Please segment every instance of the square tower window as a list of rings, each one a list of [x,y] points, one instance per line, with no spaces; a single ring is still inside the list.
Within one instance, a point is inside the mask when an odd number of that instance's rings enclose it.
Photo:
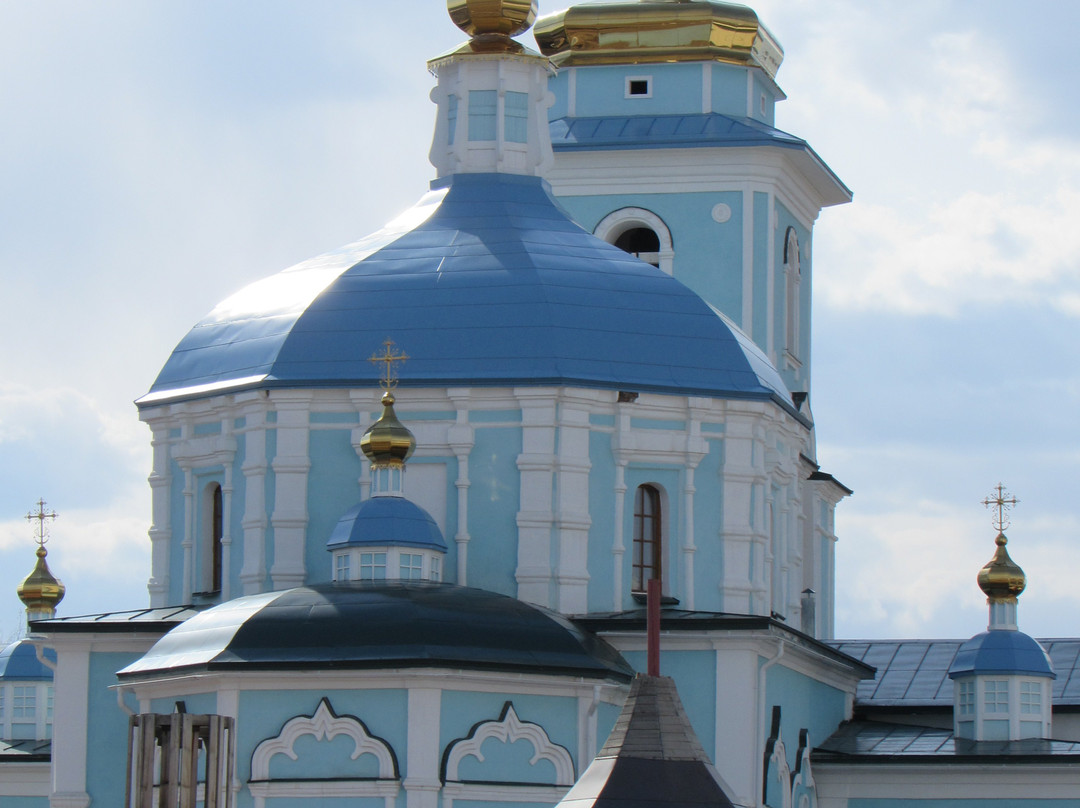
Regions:
[[[359,578],[362,580],[384,580],[386,577],[386,552],[368,552],[360,554],[360,561]]]
[[[335,556],[334,581],[345,581],[350,579],[350,556],[346,553],[342,553]]]
[[[505,95],[504,102],[504,128],[506,141],[514,143],[528,143],[528,93],[508,91]]]
[[[975,696],[975,686],[973,681],[964,681],[959,684],[959,709],[960,715],[972,715],[974,712]]]
[[[422,576],[423,558],[422,554],[400,553],[400,578],[404,580],[420,580]]]
[[[1020,699],[1021,713],[1026,714],[1041,714],[1042,710],[1041,685],[1035,682],[1021,682]]]
[[[1008,704],[1008,682],[1004,680],[988,680],[984,686],[984,704],[986,713],[1007,713],[1009,709]]]
[[[632,76],[626,78],[625,91],[625,97],[630,98],[650,98],[652,95],[652,84],[651,77],[645,76]]]
[[[469,141],[493,141],[496,137],[497,90],[470,90],[469,94],[468,137]]]

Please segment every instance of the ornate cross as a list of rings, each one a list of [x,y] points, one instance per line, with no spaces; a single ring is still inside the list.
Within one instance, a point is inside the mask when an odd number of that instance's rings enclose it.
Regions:
[[[37,504],[37,512],[31,511],[27,513],[25,517],[29,523],[38,520],[36,540],[41,548],[43,548],[48,539],[48,529],[46,524],[46,520],[55,520],[59,515],[54,511],[47,511],[45,501],[40,498]]]
[[[384,350],[382,354],[376,352],[368,359],[373,363],[385,362],[385,375],[380,380],[380,386],[387,391],[397,386],[398,381],[395,364],[409,360],[408,355],[403,352],[394,350],[395,344],[392,339],[388,338],[383,342]]]
[[[997,513],[993,521],[994,526],[999,532],[1003,532],[1010,525],[1007,512],[1020,501],[1004,490],[1003,486],[1000,482],[995,488],[992,495],[982,501],[986,508],[996,507]]]

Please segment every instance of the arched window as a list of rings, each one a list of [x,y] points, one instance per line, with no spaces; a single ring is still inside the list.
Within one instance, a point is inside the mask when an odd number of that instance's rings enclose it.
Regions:
[[[797,234],[793,227],[788,227],[786,234],[784,252],[785,298],[785,349],[792,359],[798,359],[800,350],[800,311],[801,297],[800,293],[801,273],[800,247]]]
[[[661,218],[652,212],[642,208],[630,207],[614,211],[602,219],[593,231],[596,236],[636,256],[669,274],[673,273],[673,244],[670,230]]]
[[[221,591],[222,585],[223,546],[224,528],[222,487],[217,483],[212,483],[205,488],[204,501],[204,530],[202,572],[202,588],[204,593],[216,593]]]
[[[641,485],[636,489],[634,511],[632,591],[640,593],[646,590],[648,580],[653,578],[662,579],[662,517],[660,492],[652,485]]]

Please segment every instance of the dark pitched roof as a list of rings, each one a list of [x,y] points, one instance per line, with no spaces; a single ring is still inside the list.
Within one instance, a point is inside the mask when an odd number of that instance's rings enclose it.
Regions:
[[[602,750],[559,804],[558,808],[657,808],[703,806],[726,808],[733,805],[725,792],[721,779],[705,753],[689,722],[673,681],[666,677],[652,677],[639,674],[634,680],[620,716]]]

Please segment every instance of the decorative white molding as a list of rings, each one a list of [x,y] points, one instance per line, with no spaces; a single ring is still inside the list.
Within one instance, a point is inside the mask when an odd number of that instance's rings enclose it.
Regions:
[[[317,741],[332,740],[340,735],[351,738],[356,745],[350,759],[355,760],[366,754],[374,755],[378,762],[378,776],[380,780],[394,780],[394,793],[396,793],[398,775],[396,761],[393,751],[386,742],[369,734],[362,721],[352,716],[336,716],[328,700],[324,696],[313,716],[298,716],[286,722],[278,736],[262,741],[253,753],[251,767],[251,782],[256,783],[262,781],[270,781],[270,762],[275,755],[282,754],[295,761],[299,757],[293,749],[298,739],[311,734]],[[371,785],[372,781],[368,780],[364,784]]]
[[[481,748],[485,741],[493,739],[505,744],[511,744],[519,740],[527,740],[532,744],[535,753],[529,762],[531,766],[542,760],[550,761],[555,770],[555,785],[568,787],[574,783],[575,778],[573,761],[567,749],[552,742],[543,728],[536,724],[520,721],[509,700],[505,705],[499,720],[483,722],[475,726],[467,737],[451,744],[447,749],[443,777],[445,783],[461,782],[459,775],[459,766],[464,758],[473,757],[482,763],[484,759]],[[522,783],[522,785],[545,785],[538,783]]]

